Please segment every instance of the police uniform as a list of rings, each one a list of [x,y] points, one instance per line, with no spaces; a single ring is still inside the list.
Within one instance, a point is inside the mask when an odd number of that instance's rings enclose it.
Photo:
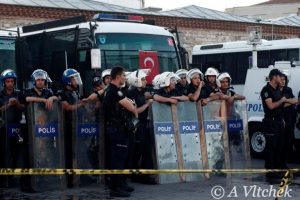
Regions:
[[[209,90],[209,93],[215,93],[220,92],[220,89],[217,87],[213,87],[208,84],[205,84],[204,87],[205,87],[208,92]]]
[[[73,141],[72,132],[73,112],[71,111],[65,111],[64,114],[64,122],[65,120],[64,127],[64,134],[65,154],[65,162],[66,168],[71,169],[73,168]],[[69,89],[64,88],[63,90],[59,91],[58,91],[57,95],[61,102],[66,102],[71,105],[75,105],[75,104],[79,103],[79,95],[77,91],[67,90]],[[73,187],[73,177],[74,176],[71,175],[67,176],[67,181],[68,187]]]
[[[110,151],[111,157],[110,169],[125,169],[125,164],[128,157],[128,153],[129,137],[128,133],[126,132],[125,121],[125,111],[123,107],[118,103],[126,97],[121,90],[121,89],[114,85],[115,84],[110,84],[105,91],[104,95],[103,106],[105,115],[106,125],[106,135],[109,139],[110,143]],[[111,175],[111,184],[112,190],[116,190],[122,187],[122,175]]]
[[[26,105],[30,104],[26,101],[26,97],[36,97],[46,99],[53,96],[53,95],[52,91],[46,88],[42,89],[41,94],[38,94],[36,90],[33,88],[29,89],[27,89],[24,91],[24,95],[22,97],[22,102]],[[24,152],[26,159],[27,162],[25,163],[26,167],[24,168],[28,168],[30,167],[29,160],[29,146],[28,142],[24,145],[26,145]],[[30,182],[29,176],[22,176],[21,178],[25,185],[21,187],[25,187],[26,189],[24,190],[28,190],[27,187],[28,182]],[[31,117],[29,116],[28,115],[27,110],[25,110],[26,114],[26,118]],[[44,107],[44,103],[36,103],[39,105]],[[28,140],[27,135],[27,133],[24,139],[26,141]],[[29,188],[29,191],[32,192],[31,190],[35,191],[31,188]],[[27,119],[26,121],[28,121]]]
[[[22,153],[22,149],[24,145],[24,133],[25,129],[21,126],[20,122],[22,118],[22,111],[16,106],[11,106],[1,112],[1,120],[0,129],[1,133],[0,138],[1,149],[0,152],[1,156],[0,164],[2,168],[13,168],[24,167],[23,165],[19,166],[18,162]],[[8,96],[5,92],[5,89],[3,89],[0,94],[0,107],[4,106],[8,103],[10,98],[16,98],[20,103],[21,96],[21,92],[18,90],[14,90],[11,95]],[[20,131],[17,133],[9,132],[8,127],[8,125],[14,125],[14,128],[16,128]],[[7,182],[1,181],[0,185],[1,184],[5,184],[6,186]]]
[[[139,125],[135,134],[135,141],[133,157],[133,161],[132,168],[135,169],[152,169],[153,167],[153,161],[151,155],[151,138],[149,129],[147,127],[148,119],[147,121],[148,115],[148,108],[146,108],[143,112],[139,113]],[[134,100],[138,108],[146,104],[145,94],[145,90],[138,90],[137,88],[133,87],[128,90],[128,97],[133,100]],[[141,180],[136,180],[139,181],[143,181]],[[141,162],[141,164],[138,163]]]
[[[155,93],[156,94],[163,97],[168,98],[177,96],[181,96],[176,89],[174,89],[170,91],[168,91],[163,88],[156,90]]]
[[[265,156],[265,168],[270,169],[285,168],[286,164],[284,158],[285,151],[284,146],[285,142],[284,129],[284,124],[283,105],[273,109],[269,109],[265,101],[266,99],[271,98],[273,102],[277,102],[282,98],[282,94],[278,88],[273,88],[268,82],[267,85],[262,88],[260,95],[261,95],[264,112],[263,127],[264,125],[264,133],[266,137],[267,142]]]
[[[295,105],[290,105],[286,107],[283,107],[284,118],[285,124],[285,132],[286,142],[285,144],[286,152],[285,156],[287,156],[283,159],[287,160],[288,155],[293,155],[294,134],[294,128],[296,121],[297,114]],[[286,86],[284,86],[281,92],[282,92],[282,96],[286,97],[287,99],[291,99],[295,98],[295,97],[291,88]]]
[[[178,92],[179,96],[185,95],[186,97],[188,94],[188,86],[190,85],[186,84],[184,87],[182,84],[178,83],[176,85],[177,94]]]
[[[209,97],[211,93],[206,87],[202,86],[199,97],[198,97],[197,101],[202,100],[200,99],[205,99]],[[188,89],[188,94],[192,94],[196,92],[197,88],[198,87],[196,87],[191,83],[190,82]]]

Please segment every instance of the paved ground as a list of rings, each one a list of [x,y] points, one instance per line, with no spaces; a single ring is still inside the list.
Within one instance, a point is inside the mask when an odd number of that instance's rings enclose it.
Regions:
[[[141,200],[191,200],[230,199],[273,199],[272,194],[276,190],[277,190],[281,180],[275,180],[272,182],[266,182],[264,175],[252,174],[254,175],[234,175],[230,178],[226,178],[225,176],[214,176],[209,180],[203,180],[195,182],[166,184],[162,185],[145,185],[134,183],[130,184],[136,188],[131,197],[126,199]],[[55,200],[59,199],[66,200],[83,200],[120,199],[118,198],[113,198],[109,197],[108,189],[101,185],[94,184],[87,187],[84,187],[72,189],[68,189],[64,191],[55,191],[30,194],[20,192],[18,188],[2,189],[0,191],[0,199],[7,200]],[[294,178],[286,193],[288,196],[282,199],[289,199],[293,200],[300,199],[300,178]],[[259,160],[255,160],[252,164],[256,167],[262,167],[263,162]],[[224,190],[224,197],[220,198],[223,192]],[[213,188],[215,189],[213,193],[214,197],[212,195]],[[299,167],[296,164],[294,167]]]

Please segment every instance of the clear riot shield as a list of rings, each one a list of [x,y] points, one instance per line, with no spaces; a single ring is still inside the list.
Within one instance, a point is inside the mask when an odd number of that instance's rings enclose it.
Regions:
[[[90,102],[79,108],[73,113],[73,130],[72,134],[73,142],[73,165],[74,169],[100,169],[100,146],[100,134],[103,134],[104,131],[100,132],[100,118],[99,120],[100,105],[95,102]],[[98,176],[92,175],[79,175],[75,177],[74,182],[75,186],[83,186],[98,182]]]
[[[45,103],[30,103],[27,108],[28,122],[29,143],[30,149],[29,148],[31,166],[34,168],[43,168],[58,169],[64,168],[64,160],[63,129],[61,121],[62,121],[62,112],[60,104],[58,102],[54,102],[52,110],[45,109]],[[65,188],[65,179],[63,175],[44,175],[40,176],[32,176],[32,185],[35,190],[40,191],[63,189]]]
[[[183,160],[184,169],[203,169],[202,164],[201,148],[200,141],[200,129],[198,121],[197,110],[196,103],[188,102],[181,102],[177,104],[177,121],[178,119],[180,137],[182,150]],[[194,181],[203,179],[202,174],[199,173],[195,174],[185,174],[186,181]],[[200,122],[203,119],[199,119]]]
[[[207,159],[204,159],[204,165],[211,169],[221,169],[230,168],[230,164],[228,160],[227,138],[227,134],[224,130],[224,125],[223,127],[225,117],[224,110],[224,102],[220,101],[210,101],[207,105],[202,107],[203,125],[204,132],[205,136],[206,145]]]
[[[231,169],[247,169],[251,168],[250,163],[250,154],[249,139],[247,123],[246,101],[235,101],[231,104],[226,102],[226,110],[227,112],[226,121],[228,137],[229,151],[230,163]]]
[[[171,105],[155,102],[153,102],[150,111],[151,124],[153,127],[154,138],[155,144],[155,160],[157,169],[178,169],[178,165],[179,167],[177,152],[175,140],[175,135],[174,124],[172,120],[172,116]],[[169,183],[180,182],[180,178],[179,174],[158,174],[158,181],[160,184]]]

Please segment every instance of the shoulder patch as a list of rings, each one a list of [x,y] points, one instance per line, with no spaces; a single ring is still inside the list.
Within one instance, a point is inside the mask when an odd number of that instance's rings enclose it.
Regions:
[[[120,97],[124,96],[123,95],[122,91],[118,90],[120,91],[117,92]]]
[[[264,95],[265,98],[268,98],[269,94],[268,96],[268,92],[265,92]]]

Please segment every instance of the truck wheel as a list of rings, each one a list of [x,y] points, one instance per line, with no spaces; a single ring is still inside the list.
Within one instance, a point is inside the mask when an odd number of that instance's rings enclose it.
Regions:
[[[250,148],[251,156],[254,158],[263,158],[266,146],[266,139],[262,131],[262,128],[260,123],[255,124],[249,125],[249,130],[250,144]]]

